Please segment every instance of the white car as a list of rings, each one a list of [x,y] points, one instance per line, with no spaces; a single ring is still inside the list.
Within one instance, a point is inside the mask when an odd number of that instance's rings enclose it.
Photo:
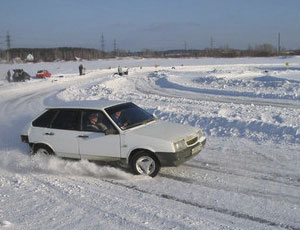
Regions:
[[[134,174],[144,174],[155,177],[162,166],[177,166],[198,154],[205,144],[206,138],[200,129],[190,126],[163,121],[156,118],[136,105],[130,102],[116,102],[101,100],[99,101],[82,101],[66,103],[62,105],[48,108],[40,115],[29,124],[21,136],[22,141],[28,143],[34,153],[54,154],[59,157],[77,159],[86,159],[92,161],[121,161],[131,168]]]

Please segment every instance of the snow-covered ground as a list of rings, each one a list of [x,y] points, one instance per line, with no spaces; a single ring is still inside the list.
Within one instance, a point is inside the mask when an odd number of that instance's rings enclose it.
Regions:
[[[85,76],[78,76],[78,62],[63,62],[30,64],[0,65],[0,181],[0,229],[181,229],[300,229],[300,57],[246,58],[222,59],[207,58],[193,59],[130,59],[87,61],[82,62],[87,69]],[[98,165],[85,161],[76,162],[40,156],[29,157],[27,146],[20,142],[19,136],[24,126],[48,105],[65,101],[102,99],[132,101],[161,119],[201,127],[208,137],[207,144],[203,151],[193,159],[176,168],[163,168],[158,176],[154,178],[133,175],[121,168],[105,165]],[[48,79],[33,79],[27,82],[7,83],[3,77],[6,70],[15,68],[22,68],[33,76],[40,69],[47,69],[55,75]],[[129,67],[129,75],[121,77],[113,75],[118,65]]]

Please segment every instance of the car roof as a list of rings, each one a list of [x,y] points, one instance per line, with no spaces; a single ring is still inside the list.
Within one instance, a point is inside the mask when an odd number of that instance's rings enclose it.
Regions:
[[[98,109],[103,109],[117,105],[127,103],[123,101],[112,101],[103,99],[101,100],[97,100],[79,101],[61,102],[61,103],[54,105],[47,106],[48,109],[52,109],[56,108],[63,109],[63,108],[70,109],[95,109],[100,110]]]

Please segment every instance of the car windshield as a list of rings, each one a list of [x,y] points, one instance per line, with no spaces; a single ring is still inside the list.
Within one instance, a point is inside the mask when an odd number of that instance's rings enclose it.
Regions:
[[[155,120],[155,117],[136,105],[132,103],[127,103],[115,106],[105,109],[105,110],[115,123],[123,130],[129,129],[152,121]]]

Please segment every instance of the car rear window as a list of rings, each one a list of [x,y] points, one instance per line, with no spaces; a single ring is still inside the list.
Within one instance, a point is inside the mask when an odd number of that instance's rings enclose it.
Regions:
[[[51,128],[57,129],[72,130],[80,130],[80,110],[72,110],[66,109],[68,110],[60,110],[58,114],[54,119],[51,125]]]
[[[52,109],[48,110],[32,122],[32,125],[35,127],[42,127],[49,128],[51,123],[58,111],[56,110],[55,110]]]

